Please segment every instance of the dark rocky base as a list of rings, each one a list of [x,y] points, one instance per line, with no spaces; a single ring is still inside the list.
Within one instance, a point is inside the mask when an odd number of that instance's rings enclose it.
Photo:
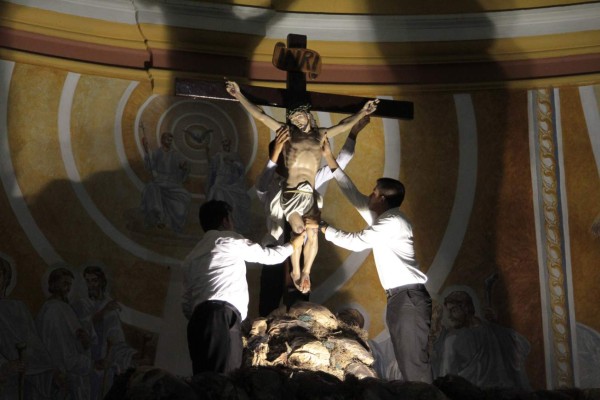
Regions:
[[[161,369],[150,367],[127,371],[119,377],[104,400],[221,400],[351,400],[476,400],[600,400],[600,389],[579,389],[543,390],[528,392],[496,388],[486,389],[478,388],[462,378],[454,376],[447,376],[437,379],[432,385],[415,382],[385,381],[375,378],[367,378],[360,380],[351,375],[343,382],[331,374],[277,367],[257,367],[243,368],[231,374],[203,373],[190,378],[176,377]]]

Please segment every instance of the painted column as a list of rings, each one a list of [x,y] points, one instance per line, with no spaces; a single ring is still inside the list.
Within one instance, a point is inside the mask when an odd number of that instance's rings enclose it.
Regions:
[[[559,90],[539,89],[529,91],[529,128],[532,181],[539,269],[546,366],[547,387],[550,389],[576,386],[576,354],[574,316],[567,206],[562,151],[562,136],[560,118]]]

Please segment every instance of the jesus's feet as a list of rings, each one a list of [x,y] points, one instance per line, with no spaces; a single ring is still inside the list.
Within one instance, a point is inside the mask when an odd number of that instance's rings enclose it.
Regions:
[[[290,277],[295,287],[298,291],[301,291],[300,280],[300,273],[296,274],[292,271],[290,274]]]
[[[310,293],[311,289],[311,283],[309,274],[302,274],[300,280],[300,286],[299,290],[304,294]]]

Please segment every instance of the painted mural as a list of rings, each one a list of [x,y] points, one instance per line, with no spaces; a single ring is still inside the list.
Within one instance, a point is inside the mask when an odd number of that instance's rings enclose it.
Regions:
[[[265,214],[253,187],[268,157],[268,144],[275,134],[256,122],[235,102],[197,100],[154,94],[148,82],[110,78],[0,60],[1,282],[0,379],[5,393],[16,393],[22,376],[28,392],[62,391],[94,400],[107,391],[115,374],[135,365],[155,365],[185,377],[191,373],[185,338],[185,320],[181,310],[181,262],[202,234],[197,219],[198,206],[209,198],[223,198],[237,207],[240,231],[258,242],[265,233]],[[406,94],[415,105],[415,120],[408,121],[374,118],[358,137],[355,156],[345,170],[361,191],[368,192],[381,175],[401,179],[408,189],[403,209],[413,222],[417,254],[436,305],[431,347],[437,374],[459,374],[482,386],[510,382],[509,387],[544,388],[550,374],[585,387],[600,386],[590,369],[600,366],[598,348],[600,321],[595,312],[600,275],[597,271],[600,248],[591,228],[600,212],[600,89],[597,85],[539,90],[493,90],[464,93]],[[385,296],[380,286],[370,251],[352,253],[322,241],[312,274],[313,288],[309,299],[337,311],[349,307],[360,310],[375,348],[385,349],[388,337],[384,324]],[[324,188],[323,218],[347,231],[362,229],[362,221],[333,181]],[[258,316],[260,267],[251,264],[248,273],[251,318]],[[320,126],[333,125],[346,116],[315,112]],[[285,110],[267,107],[265,111],[281,121]],[[332,143],[336,154],[346,139],[343,134]],[[355,93],[374,98],[378,93]]]

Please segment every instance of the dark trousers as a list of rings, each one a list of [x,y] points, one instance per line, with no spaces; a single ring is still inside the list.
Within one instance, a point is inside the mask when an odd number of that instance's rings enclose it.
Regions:
[[[280,263],[282,264],[268,265],[263,265],[261,270],[259,300],[259,316],[264,317],[279,307],[284,290],[285,272],[287,269],[286,263]]]
[[[187,332],[188,346],[194,375],[206,371],[212,371],[222,373],[230,372],[241,367],[243,350],[241,330],[241,316],[235,307],[225,301],[210,300],[197,305],[187,325]]]
[[[388,297],[386,319],[399,369],[405,381],[416,381],[432,383],[432,373],[428,351],[428,339],[431,321],[432,307],[431,297],[423,284],[403,286],[394,291],[392,295]]]

